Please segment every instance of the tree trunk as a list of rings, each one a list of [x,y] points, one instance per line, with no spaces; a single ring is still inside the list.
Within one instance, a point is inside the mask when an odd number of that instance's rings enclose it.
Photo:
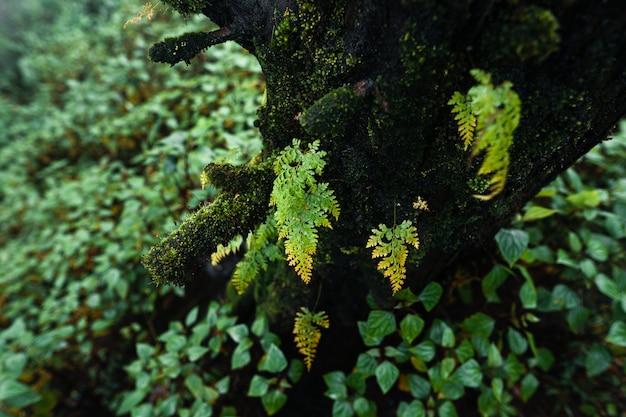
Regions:
[[[433,280],[443,280],[441,272],[467,250],[494,235],[536,192],[607,136],[626,110],[626,8],[621,0],[599,2],[592,0],[497,1],[339,0],[237,0],[233,1],[167,0],[180,13],[203,13],[221,28],[213,33],[185,35],[153,46],[151,59],[172,64],[189,60],[207,46],[233,39],[257,56],[266,78],[267,100],[257,116],[265,147],[259,163],[240,168],[211,166],[207,177],[224,191],[213,204],[200,211],[146,255],[145,263],[157,282],[184,281],[216,247],[262,223],[270,209],[268,204],[275,176],[271,169],[278,152],[299,139],[304,144],[319,140],[327,163],[319,182],[328,183],[342,209],[337,221],[331,220],[332,229],[320,228],[312,282],[306,287],[289,268],[276,267],[257,280],[256,307],[273,316],[275,322],[291,325],[289,318],[301,306],[324,309],[347,324],[362,316],[368,291],[383,306],[392,293],[389,283],[378,270],[366,244],[373,229],[382,223],[390,227],[408,220],[416,227],[420,242],[419,249],[409,249],[405,285],[417,290]],[[495,87],[508,80],[521,100],[521,120],[513,136],[506,182],[502,191],[491,197],[485,183],[491,177],[476,174],[486,156],[465,150],[449,100],[456,90],[464,94],[478,82],[469,73],[474,68],[490,73]],[[427,202],[428,211],[413,208],[420,201]]]

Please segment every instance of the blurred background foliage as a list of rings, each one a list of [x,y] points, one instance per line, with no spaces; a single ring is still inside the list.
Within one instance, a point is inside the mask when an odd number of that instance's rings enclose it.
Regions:
[[[148,47],[165,36],[206,28],[208,23],[163,10],[152,19],[123,27],[142,8],[140,3],[118,1],[4,0],[0,2],[0,265],[0,416],[134,415],[139,416],[330,415],[338,416],[511,415],[625,416],[626,404],[626,125],[546,188],[493,241],[474,251],[442,284],[417,295],[403,292],[393,313],[374,309],[360,325],[361,349],[338,358],[342,369],[327,369],[317,383],[307,375],[291,341],[273,334],[263,317],[238,318],[220,292],[229,273],[207,266],[206,276],[186,288],[154,287],[139,261],[142,254],[189,213],[215,196],[213,188],[200,189],[199,172],[212,160],[243,164],[262,148],[253,123],[265,86],[256,59],[231,42],[214,48],[187,67],[156,65],[146,58]],[[335,342],[323,338],[317,358],[333,355]],[[307,409],[300,408],[306,393],[319,395]]]

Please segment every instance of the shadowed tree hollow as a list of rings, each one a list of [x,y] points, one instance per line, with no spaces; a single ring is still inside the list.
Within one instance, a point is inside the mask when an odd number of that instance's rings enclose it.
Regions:
[[[491,237],[544,186],[602,140],[626,113],[626,11],[621,0],[601,2],[589,0],[518,1],[236,0],[166,0],[171,7],[184,15],[202,14],[219,27],[215,30],[166,39],[150,48],[151,60],[173,65],[181,61],[193,65],[192,58],[214,44],[235,40],[258,58],[266,80],[266,100],[258,112],[257,125],[263,137],[263,152],[246,166],[208,165],[201,177],[221,190],[216,200],[193,215],[145,256],[144,263],[157,283],[183,283],[199,274],[215,251],[240,235],[239,244],[252,232],[248,244],[249,260],[234,282],[245,300],[287,333],[300,306],[326,311],[337,326],[350,323],[366,314],[368,293],[381,306],[390,305],[392,293],[401,288],[419,290],[432,281],[445,280],[443,272],[470,248]]]

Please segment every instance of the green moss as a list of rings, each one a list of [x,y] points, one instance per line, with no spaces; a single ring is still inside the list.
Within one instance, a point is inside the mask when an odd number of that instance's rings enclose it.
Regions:
[[[331,91],[318,100],[303,113],[299,119],[300,123],[306,132],[311,135],[317,136],[333,132],[338,133],[353,117],[357,109],[359,97],[353,87],[345,86]]]
[[[207,3],[210,3],[205,0],[164,0],[164,2],[168,4],[177,11],[183,15],[196,14],[202,13],[203,10],[207,7]]]
[[[531,5],[522,7],[509,13],[498,20],[494,29],[488,31],[483,42],[483,47],[497,59],[518,60],[522,62],[532,59],[540,62],[559,49],[560,37],[558,33],[559,25],[557,19],[550,10]]]

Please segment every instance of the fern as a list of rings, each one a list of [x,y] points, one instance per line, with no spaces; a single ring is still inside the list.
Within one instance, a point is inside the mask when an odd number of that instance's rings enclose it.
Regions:
[[[377,264],[377,269],[382,272],[384,276],[390,280],[393,294],[401,289],[406,276],[406,269],[405,265],[408,254],[408,250],[406,244],[412,245],[415,249],[419,249],[419,241],[416,229],[409,220],[406,220],[399,225],[390,228],[383,224],[380,224],[378,229],[372,229],[372,234],[369,238],[366,247],[373,247],[372,258],[384,258]]]
[[[279,248],[276,244],[277,237],[276,224],[273,216],[271,214],[265,222],[260,225],[254,232],[249,234],[246,240],[246,246],[248,249],[243,258],[237,265],[233,273],[232,283],[239,295],[243,294],[250,284],[257,276],[261,270],[266,270],[269,263],[282,259],[283,257]]]
[[[472,196],[482,200],[489,200],[501,192],[504,188],[510,160],[509,152],[513,139],[513,134],[519,123],[521,111],[521,102],[518,95],[512,89],[512,83],[506,81],[497,87],[492,84],[490,74],[475,68],[470,72],[479,83],[470,89],[465,97],[459,92],[454,93],[448,104],[453,105],[452,113],[456,113],[455,119],[458,123],[460,135],[466,149],[472,144],[471,159],[484,152],[484,158],[477,174],[479,176],[490,176],[489,183],[490,193],[486,195],[476,194]]]
[[[241,246],[243,242],[243,237],[240,235],[238,235],[225,245],[218,244],[215,252],[211,254],[211,264],[216,265],[227,256],[235,253],[240,250]]]
[[[274,163],[274,170],[277,175],[270,198],[270,206],[276,206],[275,216],[278,233],[278,239],[284,239],[285,253],[290,266],[292,266],[303,281],[308,284],[311,280],[313,259],[312,255],[316,253],[319,227],[332,228],[328,215],[338,218],[340,210],[337,200],[327,183],[318,183],[315,177],[322,174],[325,163],[323,159],[327,152],[319,151],[319,140],[309,144],[308,150],[304,153],[300,148],[300,141],[294,138],[293,146],[289,146],[279,153]]]
[[[147,2],[142,6],[142,10],[137,13],[135,17],[126,21],[123,27],[124,30],[130,24],[135,24],[142,20],[143,16],[144,17],[151,21],[154,16],[161,9],[159,8],[160,2],[153,6],[152,2]]]
[[[294,340],[299,351],[304,357],[304,361],[308,371],[310,371],[316,352],[317,347],[321,338],[321,328],[329,328],[329,321],[328,317],[324,311],[313,313],[303,306],[300,312],[296,313],[293,332],[295,335]]]

